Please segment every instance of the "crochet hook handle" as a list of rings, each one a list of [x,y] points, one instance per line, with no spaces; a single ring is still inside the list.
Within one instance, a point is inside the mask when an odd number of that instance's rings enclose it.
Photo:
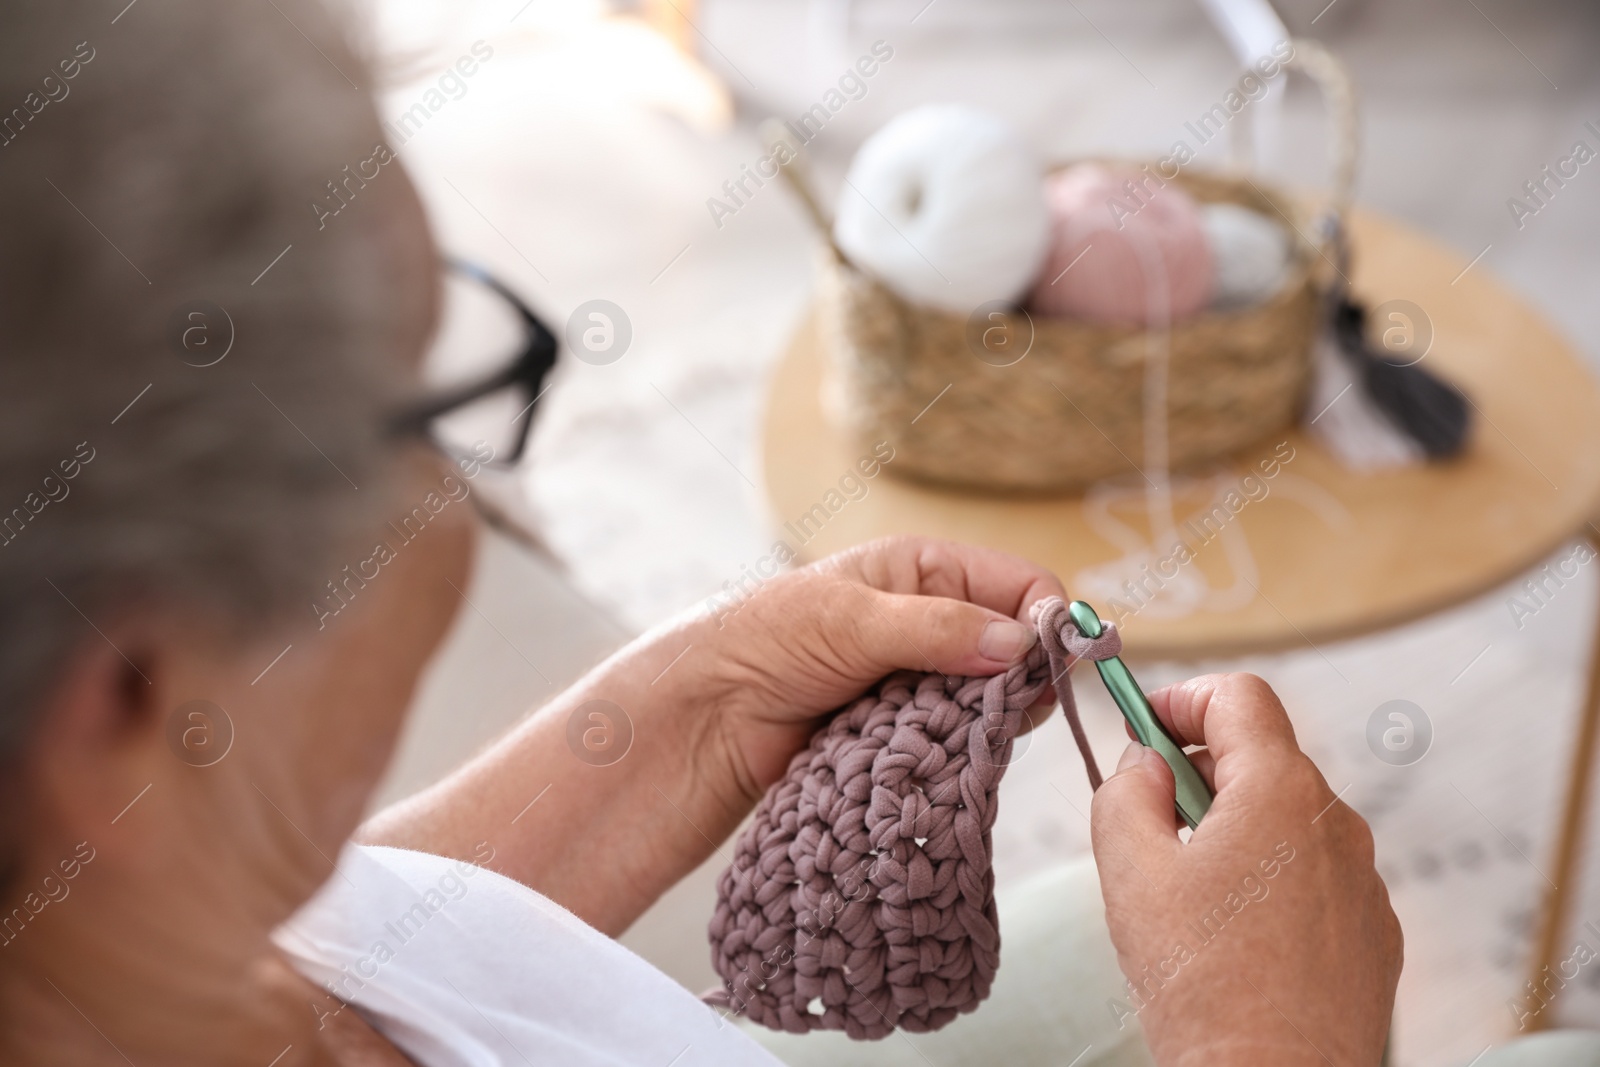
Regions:
[[[1177,810],[1191,829],[1196,827],[1211,805],[1212,796],[1202,777],[1186,757],[1181,747],[1166,731],[1125,663],[1117,655],[1094,663],[1103,682],[1141,744],[1156,751],[1171,769],[1175,780]],[[1103,629],[1098,613],[1086,602],[1079,600],[1071,603],[1068,610],[1071,620],[1084,636],[1093,639],[1101,636]]]

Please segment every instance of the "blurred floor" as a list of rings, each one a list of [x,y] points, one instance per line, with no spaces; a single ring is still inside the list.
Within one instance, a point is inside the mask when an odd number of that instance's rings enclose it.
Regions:
[[[752,118],[802,113],[874,39],[891,41],[897,55],[812,145],[822,187],[832,189],[860,138],[905,106],[931,99],[969,99],[1009,115],[1053,155],[1158,152],[1234,79],[1232,60],[1193,4],[1178,0],[1052,2],[703,0],[695,27],[702,57],[725,78],[743,117],[727,133],[713,134],[723,102],[696,74],[620,25],[593,22],[586,4],[489,0],[446,8],[430,0],[388,0],[393,32],[426,42],[438,71],[481,36],[496,55],[403,151],[446,247],[473,255],[512,279],[558,326],[584,300],[608,298],[625,308],[635,336],[627,357],[605,367],[568,362],[543,405],[527,486],[531,505],[568,575],[490,543],[450,647],[430,674],[387,795],[430,781],[630,632],[707,598],[770,545],[756,443],[767,371],[809,299],[813,234],[788,193],[769,187],[717,227],[704,202],[759,154]],[[1538,892],[1600,583],[1587,571],[1519,630],[1506,605],[1513,588],[1378,639],[1250,660],[1284,695],[1305,745],[1377,832],[1380,860],[1409,934],[1399,1013],[1399,1062],[1406,1067],[1463,1064],[1507,1034]],[[1359,198],[1454,246],[1541,308],[1600,366],[1600,305],[1589,298],[1600,209],[1600,170],[1585,170],[1518,230],[1505,203],[1600,117],[1596,11],[1577,3],[1340,0],[1317,25],[1354,68],[1367,115]],[[1001,884],[1086,846],[1087,789],[1063,730],[1043,730],[1006,782],[996,846]],[[648,913],[624,939],[693,989],[710,982],[703,931],[719,856]],[[1366,749],[1365,722],[1380,703],[1412,699],[1434,720],[1435,750],[1412,768],[1385,767]],[[1294,91],[1271,170],[1287,180],[1316,186],[1323,168],[1317,101]],[[1082,686],[1104,760],[1119,749],[1117,719],[1095,686]],[[1600,990],[1578,983],[1561,1012],[1571,1022],[1600,1027]],[[1136,665],[1147,684],[1193,673],[1192,665]],[[1590,870],[1579,917],[1600,919],[1600,877]],[[426,78],[389,95],[391,115],[410,107]]]
[[[474,755],[521,717],[560,691],[631,636],[616,622],[574,590],[554,563],[500,534],[485,531],[479,542],[471,580],[452,630],[422,680],[395,758],[372,803],[374,809],[417,791]]]

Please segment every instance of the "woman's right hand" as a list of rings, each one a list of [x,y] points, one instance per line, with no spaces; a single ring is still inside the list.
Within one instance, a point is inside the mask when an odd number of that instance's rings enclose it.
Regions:
[[[1183,744],[1207,746],[1191,757],[1216,794],[1213,806],[1187,844],[1178,839],[1172,772],[1154,751],[1133,744],[1093,800],[1093,842],[1113,942],[1130,985],[1111,1005],[1120,1018],[1137,1013],[1156,1062],[1163,1067],[1206,1064],[1304,1064],[1371,1067],[1381,1060],[1402,962],[1402,934],[1374,862],[1372,837],[1364,820],[1337,798],[1313,763],[1299,749],[1287,714],[1267,684],[1250,674],[1204,676],[1150,695],[1152,704],[1169,731]]]

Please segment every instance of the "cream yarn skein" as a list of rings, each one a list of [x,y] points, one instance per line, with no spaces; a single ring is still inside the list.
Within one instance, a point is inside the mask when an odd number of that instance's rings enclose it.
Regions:
[[[873,274],[906,300],[966,316],[990,300],[1016,301],[1029,289],[1046,252],[1049,238],[1048,215],[1043,196],[1043,168],[1036,155],[1007,123],[983,111],[967,105],[928,105],[901,114],[870,137],[854,157],[840,198],[834,230],[836,244],[856,265]]]
[[[1211,306],[1220,310],[1235,310],[1264,302],[1281,289],[1289,273],[1292,249],[1289,235],[1282,226],[1258,212],[1232,203],[1214,203],[1201,207],[1202,226],[1206,233],[1215,267],[1215,280]]]

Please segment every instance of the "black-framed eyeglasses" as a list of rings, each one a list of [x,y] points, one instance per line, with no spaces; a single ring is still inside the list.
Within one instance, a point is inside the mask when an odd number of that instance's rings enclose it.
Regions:
[[[479,266],[462,260],[446,260],[443,319],[424,366],[424,378],[433,392],[396,415],[389,427],[396,436],[423,436],[455,459],[473,459],[492,466],[508,467],[518,463],[527,448],[535,407],[546,388],[545,380],[558,359],[558,339],[511,289]]]

